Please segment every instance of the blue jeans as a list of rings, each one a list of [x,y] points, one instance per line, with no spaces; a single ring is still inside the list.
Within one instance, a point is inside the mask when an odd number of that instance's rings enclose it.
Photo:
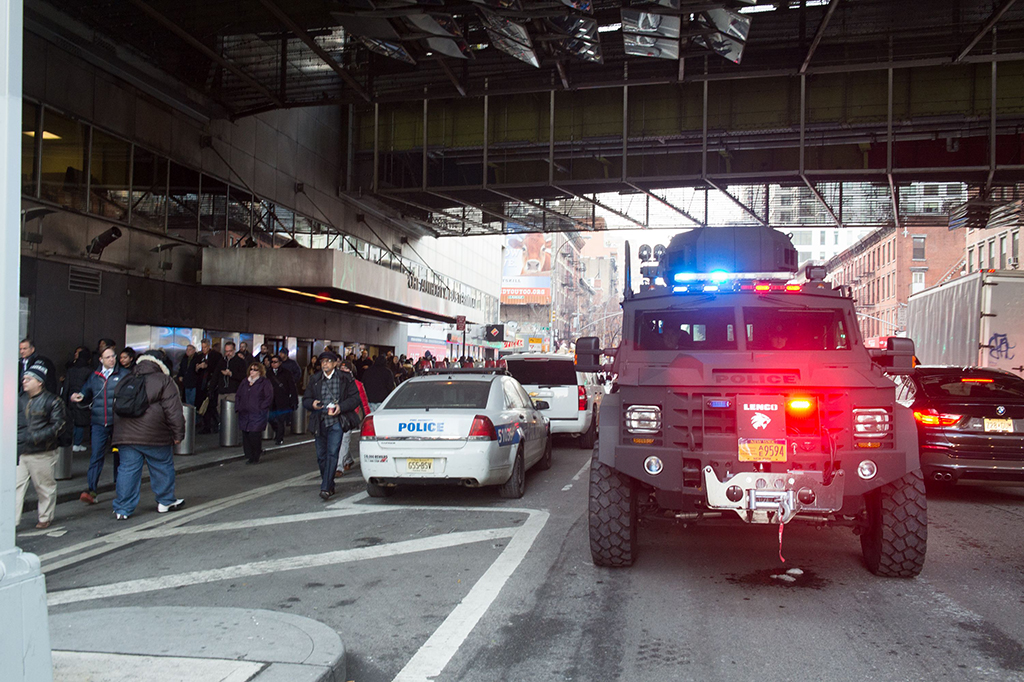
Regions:
[[[341,425],[336,423],[327,430],[325,435],[315,435],[315,444],[319,468],[322,478],[321,491],[334,491],[334,474],[337,468],[339,451],[343,433]]]
[[[194,406],[196,405],[196,400],[197,388],[184,388],[185,403]]]
[[[113,425],[106,426],[93,423],[91,427],[91,444],[92,452],[87,475],[88,489],[93,492],[97,491],[105,458],[110,449]],[[116,485],[120,457],[118,453],[113,453],[113,478]]]
[[[149,470],[151,487],[158,503],[171,506],[176,500],[175,493],[175,474],[173,462],[173,446],[121,445],[118,448],[122,459],[117,478],[116,495],[113,504],[114,512],[126,515],[133,513],[139,502],[141,485],[142,468],[144,461]]]
[[[80,446],[84,437],[85,431],[85,427],[77,425],[73,427],[73,446]]]

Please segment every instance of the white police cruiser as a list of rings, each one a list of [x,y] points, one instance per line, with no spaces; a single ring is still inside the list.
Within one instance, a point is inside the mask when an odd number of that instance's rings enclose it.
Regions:
[[[549,406],[543,401],[533,401],[520,384],[503,370],[472,370],[444,369],[404,381],[362,425],[360,447],[361,470],[371,498],[391,495],[398,484],[446,483],[472,487],[498,485],[501,497],[521,498],[525,491],[525,471],[535,465],[545,470],[551,466],[552,452],[549,420],[539,411]]]

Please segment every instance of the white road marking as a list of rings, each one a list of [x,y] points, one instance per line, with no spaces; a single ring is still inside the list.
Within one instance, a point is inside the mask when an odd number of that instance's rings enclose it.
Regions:
[[[499,528],[446,534],[387,544],[242,564],[216,569],[187,572],[181,574],[126,581],[90,587],[50,592],[47,600],[49,607],[91,600],[129,595],[286,571],[333,565],[439,549],[515,536],[521,529]]]
[[[467,595],[423,645],[395,678],[393,682],[427,682],[440,674],[496,598],[508,579],[520,564],[548,520],[549,514],[543,511],[532,511],[520,530],[514,535],[506,548],[474,585]]]
[[[590,460],[588,460],[572,479],[573,482],[579,481],[583,474],[587,472],[591,465]],[[562,487],[563,492],[570,490],[573,486],[573,483],[570,483]]]

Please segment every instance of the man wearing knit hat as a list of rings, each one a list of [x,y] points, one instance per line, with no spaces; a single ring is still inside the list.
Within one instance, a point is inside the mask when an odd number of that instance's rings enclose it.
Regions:
[[[309,431],[314,434],[318,463],[322,479],[320,497],[327,501],[335,493],[334,478],[344,427],[342,415],[352,412],[360,406],[361,400],[352,375],[337,371],[339,357],[333,351],[325,351],[318,357],[321,369],[310,378],[303,397],[303,405],[310,414]]]
[[[30,480],[38,498],[38,521],[36,528],[45,529],[52,523],[56,505],[56,481],[54,475],[59,437],[68,427],[64,401],[44,388],[49,370],[42,362],[36,362],[25,370],[22,377],[23,392],[19,395],[16,498],[16,525],[20,522],[28,485]]]

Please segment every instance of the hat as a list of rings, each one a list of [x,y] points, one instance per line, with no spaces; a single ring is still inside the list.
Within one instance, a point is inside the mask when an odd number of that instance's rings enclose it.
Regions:
[[[47,372],[45,365],[40,362],[36,362],[26,369],[23,375],[32,377],[41,383],[45,383]]]
[[[331,351],[324,351],[318,356],[318,360],[321,362],[325,360],[336,361],[339,359],[337,354]]]

